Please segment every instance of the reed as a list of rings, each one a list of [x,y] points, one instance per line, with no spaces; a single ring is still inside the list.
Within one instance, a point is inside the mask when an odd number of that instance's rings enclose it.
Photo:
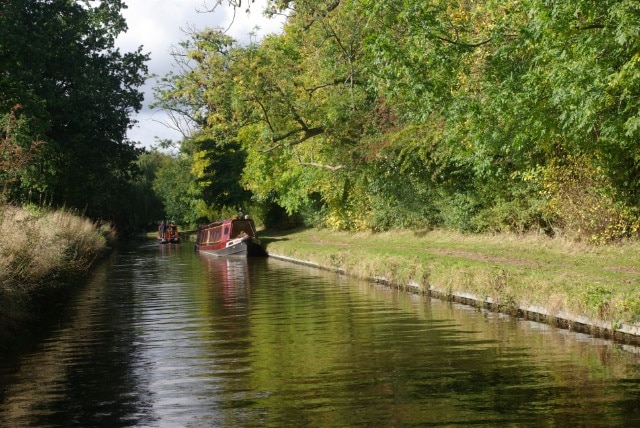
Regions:
[[[45,210],[32,207],[26,208],[4,205],[0,209],[0,314],[11,317],[22,317],[21,311],[40,294],[47,294],[47,289],[60,286],[61,282],[86,272],[98,257],[106,252],[109,244],[116,236],[110,225],[99,225],[68,210]]]

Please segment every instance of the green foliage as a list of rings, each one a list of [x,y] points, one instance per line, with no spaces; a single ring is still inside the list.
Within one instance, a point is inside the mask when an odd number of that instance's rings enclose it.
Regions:
[[[130,195],[127,199],[131,204],[131,212],[130,216],[133,229],[147,229],[152,226],[157,226],[158,222],[164,217],[164,207],[162,202],[153,189],[153,185],[155,181],[157,172],[162,164],[164,155],[155,150],[143,152],[138,158],[137,164],[141,172],[130,184]]]
[[[574,239],[584,239],[594,243],[604,243],[619,240],[638,233],[638,222],[637,209],[624,206],[615,196],[613,187],[601,168],[595,167],[584,157],[570,157],[563,162],[559,160],[550,164],[545,172],[544,183],[545,191],[548,195],[549,209],[557,215],[557,226],[571,234]]]
[[[191,166],[189,160],[185,155],[182,154],[177,156],[163,155],[160,161],[152,187],[155,194],[159,197],[163,204],[164,208],[164,213],[167,219],[183,225],[194,225],[206,209],[202,203],[201,194],[196,182],[196,178],[191,172]]]
[[[20,116],[29,124],[27,141],[44,141],[27,168],[23,168],[12,189],[12,199],[25,201],[30,197],[56,205],[80,209],[91,217],[112,219],[119,223],[123,221],[120,207],[128,191],[128,182],[136,173],[135,161],[139,152],[134,143],[125,139],[126,132],[133,124],[130,114],[142,107],[142,94],[137,89],[143,84],[148,56],[140,52],[121,53],[114,45],[116,36],[127,29],[120,12],[125,6],[121,0],[92,2],[51,0],[45,1],[18,0],[1,3],[0,12],[0,112],[8,113],[15,105],[21,105]]]
[[[209,29],[192,34],[177,59],[185,73],[167,76],[157,104],[173,112],[183,112],[196,131],[186,155],[198,182],[207,205],[221,207],[250,197],[265,206],[275,203],[292,216],[301,215],[305,222],[339,229],[380,231],[395,228],[426,228],[440,225],[468,232],[542,230],[593,242],[610,242],[637,234],[640,197],[639,93],[638,50],[640,15],[636,2],[611,0],[596,2],[490,0],[483,2],[436,0],[428,2],[332,1],[311,2],[270,1],[267,13],[290,10],[283,33],[243,47],[219,30]],[[241,187],[233,187],[239,176]]]
[[[231,207],[238,209],[246,205],[251,200],[251,194],[240,185],[241,176],[246,162],[246,153],[240,145],[233,141],[218,140],[200,135],[191,142],[193,146],[191,158],[191,172],[195,176],[201,191],[202,197],[210,206],[219,208],[226,207]]]
[[[613,295],[612,291],[602,286],[596,285],[587,286],[584,291],[582,297],[587,310],[590,311],[589,316],[596,316],[600,319],[607,319],[610,314],[611,299]]]
[[[625,298],[622,302],[622,310],[626,321],[633,324],[637,324],[640,320],[640,297],[632,296]]]
[[[20,178],[31,165],[33,159],[41,147],[43,143],[39,141],[33,141],[26,118],[20,115],[20,106],[15,106],[9,113],[0,117],[0,128],[2,131],[0,142],[0,183],[2,183],[2,188],[0,188],[0,203],[14,199],[14,195],[17,190],[15,185],[20,183]]]

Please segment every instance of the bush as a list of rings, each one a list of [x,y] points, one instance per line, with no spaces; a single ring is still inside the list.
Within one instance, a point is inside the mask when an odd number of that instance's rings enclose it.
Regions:
[[[547,168],[544,179],[544,191],[549,201],[550,214],[559,220],[555,227],[561,230],[563,234],[578,241],[583,240],[596,244],[617,241],[638,232],[638,216],[635,208],[625,206],[616,196],[614,187],[600,169],[590,160],[584,156],[570,156],[562,162],[555,162]]]

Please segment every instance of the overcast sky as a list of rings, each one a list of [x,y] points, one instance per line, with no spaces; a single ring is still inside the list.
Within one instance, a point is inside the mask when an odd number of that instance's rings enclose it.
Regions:
[[[279,32],[283,26],[281,20],[269,20],[262,15],[266,0],[256,0],[251,5],[251,14],[246,14],[244,9],[237,11],[234,20],[231,8],[218,6],[214,13],[200,13],[215,4],[215,0],[127,0],[128,8],[122,11],[129,28],[128,32],[120,36],[117,44],[121,51],[132,51],[142,44],[144,53],[150,53],[149,72],[161,77],[167,74],[173,67],[172,59],[170,55],[171,47],[189,38],[185,30],[196,28],[217,27],[229,28],[228,34],[241,42],[248,40],[249,34],[256,26],[261,27],[257,32],[259,38],[269,33]],[[144,108],[136,117],[138,123],[134,129],[129,132],[129,137],[147,147],[155,144],[157,138],[164,139],[180,140],[182,135],[163,124],[169,122],[162,111],[152,111],[148,106],[154,101],[151,89],[155,84],[155,79],[149,79],[144,88],[145,95]]]

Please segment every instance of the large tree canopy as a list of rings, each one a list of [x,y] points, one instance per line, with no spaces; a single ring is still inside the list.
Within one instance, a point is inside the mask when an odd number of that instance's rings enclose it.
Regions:
[[[117,220],[128,180],[133,174],[138,151],[133,142],[127,140],[126,132],[133,124],[131,114],[141,109],[143,96],[139,89],[146,76],[148,55],[141,53],[141,48],[134,52],[122,53],[114,45],[116,37],[128,28],[119,11],[127,6],[120,0],[98,1],[46,0],[13,0],[0,2],[0,111],[7,114],[11,111],[23,118],[33,141],[42,141],[30,168],[23,170],[20,178],[12,189],[12,199],[37,198],[52,204],[78,208],[91,216]]]
[[[638,58],[640,7],[632,0],[604,0],[596,2],[529,0],[432,0],[423,2],[362,0],[289,1],[273,0],[268,3],[267,14],[286,13],[288,18],[282,33],[244,47],[214,28],[198,32],[182,46],[190,67],[168,78],[159,93],[159,106],[187,113],[195,125],[195,135],[207,135],[220,146],[238,143],[246,153],[241,183],[258,200],[271,200],[292,213],[307,213],[322,224],[349,229],[444,226],[470,231],[543,229],[595,240],[615,239],[637,233],[640,196],[640,113]],[[206,159],[214,152],[210,149],[194,152],[193,164],[223,165]],[[227,1],[231,7],[245,7],[247,2]]]

